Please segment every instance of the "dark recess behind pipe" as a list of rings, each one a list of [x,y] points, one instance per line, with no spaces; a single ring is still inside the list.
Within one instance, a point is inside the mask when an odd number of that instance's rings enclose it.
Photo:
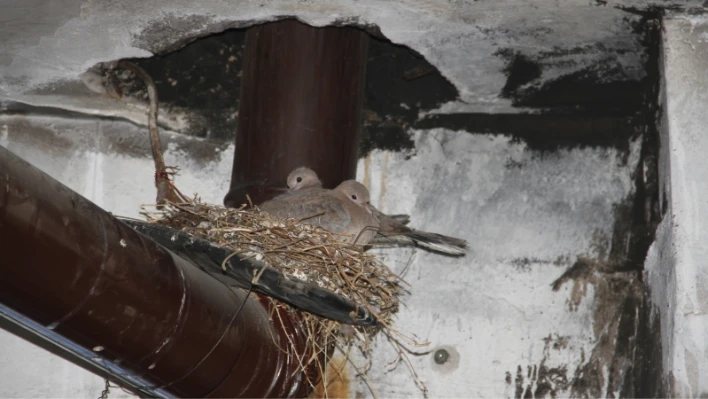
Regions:
[[[0,146],[0,300],[0,315],[15,323],[12,331],[30,335],[46,345],[66,354],[68,348],[75,362],[94,372],[98,369],[85,365],[95,363],[125,374],[117,380],[144,394],[190,397],[227,397],[305,396],[308,390],[292,354],[285,354],[274,342],[287,342],[286,332],[304,349],[304,333],[296,315],[281,312],[287,328],[278,328],[269,320],[267,307],[253,297],[244,303],[246,291],[234,291],[120,222],[94,204]],[[136,389],[141,381],[147,381],[154,386]]]

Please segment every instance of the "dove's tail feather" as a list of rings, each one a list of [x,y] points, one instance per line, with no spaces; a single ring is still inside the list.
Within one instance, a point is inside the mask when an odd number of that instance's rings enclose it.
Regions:
[[[457,256],[461,256],[466,254],[467,242],[464,240],[439,234],[426,232],[412,229],[406,229],[406,231],[395,234],[386,234],[382,232],[371,241],[371,244],[393,245],[402,246],[417,246],[432,251],[448,255]]]
[[[467,243],[465,240],[439,234],[415,230],[411,230],[407,235],[416,245],[425,248],[435,251],[451,255],[460,256],[465,255],[466,251]]]

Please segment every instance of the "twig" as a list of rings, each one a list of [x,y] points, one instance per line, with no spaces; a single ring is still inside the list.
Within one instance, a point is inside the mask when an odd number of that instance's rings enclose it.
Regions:
[[[228,261],[235,256],[236,256],[242,253],[244,251],[242,250],[239,250],[235,251],[229,255],[223,260],[221,265],[222,269],[222,270],[226,271],[227,270],[226,266]]]
[[[302,218],[298,219],[296,219],[296,222],[299,223],[306,220],[316,217],[324,215],[327,212],[323,211],[321,211],[317,213],[312,215],[306,216]]]
[[[409,370],[413,375],[415,383],[422,391],[425,398],[427,398],[428,389],[424,382],[420,378],[410,360],[398,342],[394,340],[393,342],[396,349],[398,353],[400,359],[402,359],[407,366],[408,366]]]
[[[155,183],[157,190],[156,205],[161,206],[167,201],[175,203],[180,202],[185,202],[185,197],[181,195],[171,181],[169,176],[168,169],[165,165],[159,135],[157,124],[158,112],[158,101],[157,90],[153,80],[147,72],[137,65],[128,61],[119,61],[118,66],[134,73],[145,85],[147,90],[149,102],[148,126],[153,158],[155,165]]]
[[[374,386],[368,378],[365,369],[363,371],[361,367],[354,363],[353,359],[349,356],[349,352],[348,350],[345,358],[345,362],[349,362],[352,366],[357,371],[358,375],[362,379],[369,389],[374,399],[378,399],[379,397],[377,392]],[[340,349],[341,352],[341,346]]]

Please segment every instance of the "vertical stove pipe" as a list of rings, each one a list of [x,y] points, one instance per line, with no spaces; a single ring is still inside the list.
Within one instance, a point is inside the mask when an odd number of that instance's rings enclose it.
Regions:
[[[141,395],[191,397],[271,397],[304,396],[309,392],[293,355],[284,353],[278,346],[288,342],[287,333],[303,351],[305,334],[297,316],[282,312],[285,328],[270,321],[267,307],[244,291],[226,287],[191,264],[126,226],[92,203],[4,148],[0,146],[0,318],[4,327],[67,358],[88,369],[124,385]]]
[[[273,197],[277,192],[273,185],[284,185],[289,172],[297,166],[307,166],[315,170],[326,187],[334,187],[343,180],[355,178],[356,172],[367,59],[368,36],[364,31],[349,27],[314,28],[292,19],[251,27],[246,35],[239,109],[239,118],[230,190],[223,201],[226,206],[237,207],[246,202],[246,193],[257,204]]]

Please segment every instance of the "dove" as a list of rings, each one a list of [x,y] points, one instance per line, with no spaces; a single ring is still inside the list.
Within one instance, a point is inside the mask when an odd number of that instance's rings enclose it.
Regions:
[[[322,184],[317,174],[311,169],[303,166],[295,169],[288,175],[287,182],[288,190],[291,191],[304,190],[312,188],[322,189]],[[374,216],[380,220],[385,219],[387,223],[389,218],[404,225],[408,224],[410,220],[409,216],[404,214],[394,215],[385,215],[374,208],[373,210]]]
[[[305,223],[319,226],[333,233],[340,235],[340,240],[344,242],[366,245],[374,238],[378,229],[379,221],[374,216],[369,204],[369,193],[367,188],[354,180],[348,180],[343,182],[333,190],[329,190],[318,187],[310,187],[306,189],[292,190],[261,204],[259,209],[281,219],[298,219]]]
[[[287,176],[287,185],[289,190],[293,191],[312,188],[322,188],[322,184],[317,174],[311,169],[303,166],[295,169]]]
[[[406,226],[411,218],[407,215],[386,215],[373,206],[369,204],[372,216],[378,220],[378,232],[370,242],[372,244],[384,244],[406,246],[413,245],[444,254],[456,256],[464,255],[467,244],[465,240],[439,234],[422,231],[410,228]],[[322,189],[322,184],[317,175],[313,170],[306,167],[298,167],[289,174],[287,181],[289,192],[294,192],[312,189]]]

